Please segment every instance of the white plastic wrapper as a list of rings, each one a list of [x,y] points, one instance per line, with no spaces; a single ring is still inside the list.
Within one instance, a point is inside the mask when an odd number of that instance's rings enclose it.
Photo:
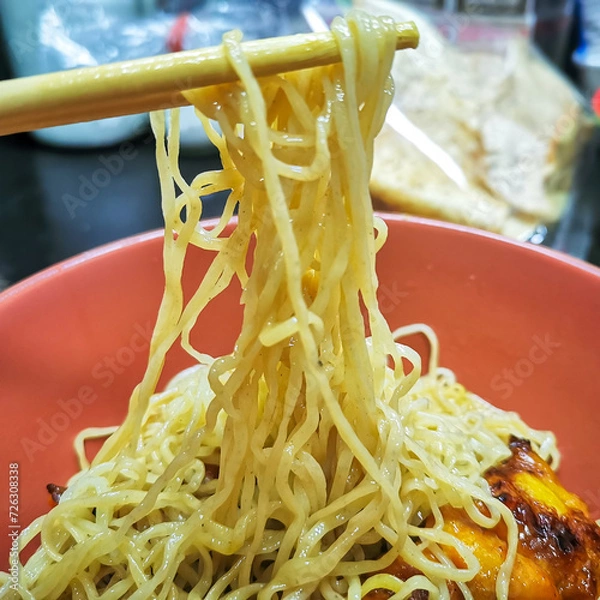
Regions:
[[[0,10],[5,40],[14,75],[20,77],[76,68],[95,66],[105,63],[154,55],[163,50],[167,24],[143,19],[145,23],[141,28],[131,2],[117,4],[95,0],[40,0],[14,1],[1,3]],[[94,147],[114,144],[133,136],[147,126],[147,117],[143,115],[128,116],[66,126],[44,129],[34,132],[34,136],[41,141],[58,146]]]
[[[223,33],[235,29],[242,29],[245,39],[255,39],[280,34],[287,26],[287,13],[268,0],[209,0],[185,16],[185,23],[179,25],[180,15],[156,11],[142,17],[133,10],[122,10],[128,3],[124,1],[121,8],[96,0],[25,0],[21,9],[13,5],[0,11],[4,24],[6,41],[15,72],[19,76],[24,76],[79,67],[92,66],[150,56],[168,51],[174,34],[181,36],[181,49],[197,48],[220,43]]]
[[[148,57],[168,52],[216,45],[220,43],[224,33],[233,29],[243,30],[245,40],[284,34],[290,27],[285,1],[280,4],[262,0],[208,0],[192,12],[180,15],[152,10],[145,16],[135,13],[135,3],[100,0],[15,0],[12,4],[0,7],[5,37],[15,76],[27,76],[82,67],[91,67],[112,62]],[[147,115],[133,115],[40,130],[33,134],[42,141],[55,145],[81,147],[91,147],[115,144],[139,133],[147,127]]]
[[[420,30],[421,40],[418,50],[397,53],[393,71],[396,84],[395,100],[382,133],[377,139],[371,190],[377,207],[457,222],[505,234],[518,239],[540,239],[544,226],[560,220],[568,201],[577,154],[585,130],[582,100],[576,90],[535,51],[529,41],[530,23],[527,18],[503,15],[501,25],[480,13],[477,17],[446,14],[437,24],[405,3],[382,0],[359,0],[354,4],[377,14],[387,14],[398,20],[415,20]]]

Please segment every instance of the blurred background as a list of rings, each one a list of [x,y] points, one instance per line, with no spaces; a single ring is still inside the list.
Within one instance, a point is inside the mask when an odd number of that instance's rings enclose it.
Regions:
[[[595,0],[355,0],[354,5],[372,12],[417,21],[422,34],[419,50],[398,53],[393,72],[398,93],[377,144],[371,191],[377,209],[411,213],[471,225],[532,243],[544,244],[600,265],[600,144],[599,140],[600,86],[600,2]],[[162,226],[153,141],[146,114],[0,137],[0,290],[56,262],[113,240]],[[224,31],[239,27],[247,40],[321,29],[337,14],[349,8],[351,2],[278,0],[1,0],[0,79],[87,66],[218,44]],[[220,164],[190,109],[182,110],[182,172],[187,178]],[[206,218],[220,213],[225,198],[216,196],[206,203]]]

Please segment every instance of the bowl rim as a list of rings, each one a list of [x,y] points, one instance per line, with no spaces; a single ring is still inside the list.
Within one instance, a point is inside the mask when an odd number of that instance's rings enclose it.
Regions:
[[[405,223],[443,231],[481,238],[521,252],[532,253],[573,268],[578,272],[600,279],[600,267],[555,249],[520,241],[495,233],[463,225],[428,218],[381,211],[375,211],[375,215],[387,222]],[[106,243],[53,264],[11,285],[0,293],[0,310],[4,304],[32,288],[37,287],[47,281],[99,258],[122,250],[127,247],[148,243],[164,235],[164,227],[129,236]],[[221,218],[217,217],[201,221],[204,227],[215,227]],[[234,217],[231,222],[235,222],[238,218]]]

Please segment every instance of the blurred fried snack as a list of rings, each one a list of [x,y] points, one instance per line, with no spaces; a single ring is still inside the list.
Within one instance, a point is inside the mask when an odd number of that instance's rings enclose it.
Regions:
[[[379,208],[426,216],[473,226],[522,239],[528,238],[539,224],[551,224],[561,218],[567,204],[578,150],[587,130],[580,97],[569,83],[541,58],[521,34],[506,36],[500,42],[465,45],[449,43],[428,20],[402,3],[394,3],[383,0],[357,0],[356,5],[377,14],[388,14],[397,19],[415,20],[421,32],[420,46],[416,51],[397,53],[393,70],[396,87],[394,105],[413,125],[408,128],[390,125],[390,118],[377,140],[371,186],[374,203]],[[462,175],[462,181],[448,175],[437,152],[429,151],[437,147]],[[452,23],[463,32],[476,25],[465,19]],[[426,137],[428,144],[419,143]]]

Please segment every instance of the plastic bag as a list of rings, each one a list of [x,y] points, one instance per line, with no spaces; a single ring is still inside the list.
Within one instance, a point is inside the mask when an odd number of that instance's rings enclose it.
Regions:
[[[105,63],[154,55],[164,49],[164,38],[167,25],[158,21],[136,18],[133,3],[125,2],[115,6],[106,1],[82,0],[32,0],[28,2],[7,3],[1,7],[2,24],[14,75],[20,77],[81,67],[94,66]],[[114,144],[133,136],[147,125],[147,117],[143,115],[133,115],[86,123],[44,129],[34,132],[35,138],[50,144],[64,146],[91,147]]]
[[[286,0],[274,4],[266,0],[243,1],[239,0],[209,0],[190,13],[180,15],[152,10],[145,16],[135,13],[136,3],[129,0],[118,2],[113,0],[33,0],[4,7],[2,11],[3,24],[15,75],[25,76],[152,56],[172,51],[218,45],[224,33],[233,29],[242,29],[245,39],[253,39],[286,33],[291,27],[287,12]],[[90,147],[114,144],[134,136],[147,126],[147,115],[133,115],[52,128],[33,132],[37,138],[47,143],[65,146]]]
[[[581,96],[531,46],[528,33],[531,23],[526,14],[502,16],[502,23],[483,14],[466,18],[446,12],[432,20],[405,3],[382,0],[358,0],[355,5],[378,14],[387,14],[398,20],[415,20],[420,30],[421,42],[417,50],[397,53],[393,71],[396,84],[396,95],[384,129],[376,141],[371,190],[376,206],[474,226],[520,239],[541,238],[539,226],[556,222],[564,212],[568,200],[578,149],[586,127]]]

